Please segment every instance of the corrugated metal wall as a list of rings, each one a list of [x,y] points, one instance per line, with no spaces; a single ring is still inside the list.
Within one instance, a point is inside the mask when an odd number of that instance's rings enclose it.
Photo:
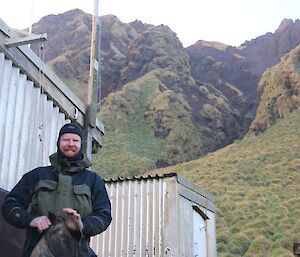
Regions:
[[[56,151],[56,144],[55,139],[61,126],[70,121],[65,118],[63,113],[59,112],[59,108],[54,106],[52,101],[48,99],[46,95],[42,94],[42,90],[34,85],[32,81],[29,80],[27,76],[21,73],[19,68],[15,67],[10,60],[6,59],[4,54],[0,52],[0,187],[7,190],[11,190],[24,173],[38,166],[48,164],[48,159],[49,155]]]
[[[98,253],[99,257],[120,257],[163,256],[164,242],[163,226],[164,226],[167,213],[165,213],[166,184],[162,179],[144,179],[142,180],[134,180],[120,181],[112,183],[107,183],[106,185],[112,204],[113,221],[108,230],[92,239],[91,244],[93,249]]]
[[[144,177],[113,181],[109,181],[105,184],[112,204],[112,215],[113,219],[109,228],[103,233],[92,238],[91,245],[99,257],[190,257],[194,256],[194,228],[196,224],[194,220],[194,216],[195,208],[206,217],[206,241],[203,243],[206,248],[207,257],[216,257],[216,244],[214,204],[203,191],[197,188],[191,183],[178,177],[176,173]]]

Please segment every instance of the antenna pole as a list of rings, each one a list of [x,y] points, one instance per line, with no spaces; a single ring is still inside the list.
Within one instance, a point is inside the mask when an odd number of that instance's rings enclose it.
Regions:
[[[90,62],[90,66],[89,79],[87,91],[87,107],[85,117],[85,135],[83,144],[84,148],[84,151],[89,159],[91,159],[92,147],[92,140],[93,142],[92,134],[92,130],[96,128],[97,105],[99,89],[100,85],[100,59],[99,61],[100,51],[99,46],[100,26],[98,22],[98,18],[99,0],[94,0],[94,11],[92,21],[92,36],[91,41]]]

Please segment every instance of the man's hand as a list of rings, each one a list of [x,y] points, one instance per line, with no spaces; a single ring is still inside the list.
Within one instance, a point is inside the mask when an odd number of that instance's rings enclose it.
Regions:
[[[51,222],[47,216],[40,216],[35,218],[30,222],[29,226],[30,225],[31,227],[35,227],[37,228],[39,233],[41,233],[45,230],[49,228],[49,227],[52,223]]]
[[[80,214],[75,210],[71,208],[64,208],[63,211],[67,213],[68,217],[67,221],[66,222],[67,227],[71,230],[76,231],[82,231],[83,227],[83,225]]]

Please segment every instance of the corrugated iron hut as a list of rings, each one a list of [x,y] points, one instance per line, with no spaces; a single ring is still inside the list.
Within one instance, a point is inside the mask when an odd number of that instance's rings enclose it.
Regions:
[[[180,176],[175,173],[170,174],[112,180],[106,182],[107,189],[112,202],[113,221],[108,230],[92,239],[92,248],[102,257],[147,257],[145,256],[162,257],[170,256],[177,257],[216,257],[216,251],[215,215],[214,198],[189,181]]]

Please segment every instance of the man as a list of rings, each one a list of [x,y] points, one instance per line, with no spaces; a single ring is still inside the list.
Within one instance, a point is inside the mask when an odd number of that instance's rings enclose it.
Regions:
[[[74,123],[70,123],[63,126],[60,131],[57,142],[58,151],[50,156],[50,160],[51,166],[39,167],[25,174],[18,183],[7,196],[2,208],[3,215],[8,223],[20,228],[26,228],[26,240],[22,257],[30,257],[35,247],[41,247],[37,244],[44,240],[48,232],[50,232],[53,221],[53,216],[60,220],[64,220],[64,225],[70,233],[72,237],[77,243],[79,252],[75,256],[89,257],[96,256],[89,246],[90,237],[103,232],[109,225],[111,221],[111,206],[104,183],[100,176],[94,172],[86,169],[92,164],[85,157],[82,151],[82,131],[79,126]],[[28,210],[29,205],[31,210]]]

